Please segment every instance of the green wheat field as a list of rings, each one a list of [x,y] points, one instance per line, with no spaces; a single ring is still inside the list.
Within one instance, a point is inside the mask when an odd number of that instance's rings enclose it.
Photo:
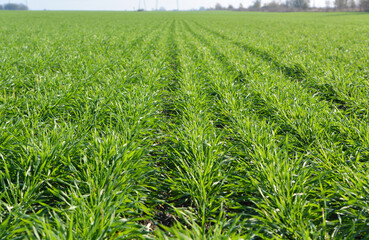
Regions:
[[[273,239],[369,239],[369,14],[357,13],[147,12],[0,12],[0,239]]]

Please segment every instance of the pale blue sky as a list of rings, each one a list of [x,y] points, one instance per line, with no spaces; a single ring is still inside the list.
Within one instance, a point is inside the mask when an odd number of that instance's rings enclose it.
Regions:
[[[141,7],[143,7],[143,2],[146,2],[146,10],[151,10],[156,8],[156,0],[0,0],[0,4],[11,2],[12,3],[22,3],[26,4],[28,1],[28,5],[31,10],[41,10],[45,9],[50,10],[133,10],[137,9],[139,5],[139,1],[141,1]],[[241,2],[246,7],[252,4],[255,0],[179,0],[179,10],[199,9],[201,6],[208,7],[214,7],[216,3],[220,3],[223,6],[227,6],[230,4],[237,8]],[[158,7],[163,7],[169,10],[177,8],[177,0],[158,0]],[[311,0],[311,5],[315,4],[317,6],[325,6],[325,0]],[[262,2],[269,2],[272,0],[262,0]],[[275,0],[278,2],[282,2],[286,0]]]

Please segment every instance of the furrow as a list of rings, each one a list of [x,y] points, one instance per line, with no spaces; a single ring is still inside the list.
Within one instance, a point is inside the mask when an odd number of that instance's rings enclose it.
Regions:
[[[119,78],[112,82],[108,77],[100,80],[105,84],[98,85],[94,79],[85,80],[84,91],[73,91],[68,99],[58,100],[58,108],[53,108],[54,114],[45,120],[34,114],[23,118],[22,123],[26,127],[15,130],[7,129],[7,141],[0,146],[3,159],[1,168],[6,170],[6,174],[0,178],[2,193],[0,207],[3,212],[1,217],[8,218],[8,224],[21,227],[25,231],[35,225],[32,232],[45,238],[49,230],[45,226],[54,226],[58,238],[63,238],[63,234],[77,238],[95,239],[108,237],[113,233],[118,234],[128,228],[139,230],[143,228],[136,219],[152,214],[143,210],[150,187],[147,181],[154,170],[148,156],[155,139],[151,136],[152,131],[157,131],[158,121],[157,117],[160,85],[156,85],[161,73],[155,70],[164,60],[154,52],[161,36],[158,29],[148,37],[143,47],[134,57],[141,59],[141,68],[137,74],[137,79],[121,84]],[[59,121],[58,116],[64,116],[66,105],[79,103],[70,107],[79,115]],[[30,100],[27,107],[34,113],[45,108]],[[68,231],[57,231],[56,226],[71,226]],[[41,103],[50,104],[45,95],[39,94],[38,98],[45,97]],[[29,215],[30,222],[21,220],[25,214]],[[10,143],[13,138],[13,144],[21,149],[12,149]],[[6,206],[15,206],[10,212]],[[132,238],[136,233],[132,232],[127,237]],[[121,218],[126,218],[125,224],[121,222]],[[22,134],[21,138],[13,134]],[[73,217],[64,218],[65,214]],[[21,230],[17,235],[22,234]]]
[[[298,85],[290,85],[278,80],[278,78],[265,78],[263,82],[257,82],[251,79],[255,76],[260,78],[252,65],[242,66],[244,74],[240,74],[231,61],[227,60],[225,65],[234,67],[228,67],[237,80],[241,79],[237,76],[243,76],[244,83],[248,86],[245,90],[250,98],[251,107],[262,117],[277,124],[280,133],[288,133],[296,138],[295,146],[305,152],[311,154],[311,149],[318,146],[326,148],[331,148],[332,143],[325,138],[322,138],[322,134],[329,136],[334,136],[341,141],[341,146],[347,146],[360,139],[356,146],[354,145],[348,148],[334,147],[339,155],[340,153],[344,156],[352,159],[358,157],[351,154],[357,154],[357,148],[366,148],[361,144],[367,142],[364,140],[366,137],[365,122],[355,118],[345,116],[336,111],[327,108],[327,106],[301,90]],[[215,56],[221,55],[217,49],[201,35],[194,33],[204,43],[210,47]],[[361,131],[355,131],[347,128],[348,125],[354,126]],[[313,157],[319,157],[320,150],[313,152]],[[365,154],[360,156],[363,160],[369,157]],[[225,59],[224,53],[222,58],[217,57],[220,62]],[[299,92],[300,98],[295,96],[295,92]],[[334,154],[331,158],[338,158]]]
[[[170,64],[177,69],[178,76],[176,80],[178,83],[174,89],[173,96],[175,99],[174,105],[177,119],[170,124],[170,131],[168,131],[168,141],[170,146],[166,154],[166,169],[164,182],[169,188],[167,192],[166,201],[172,209],[171,211],[167,210],[173,218],[183,221],[184,213],[188,211],[194,214],[196,220],[190,228],[199,228],[202,234],[206,234],[210,226],[211,219],[220,214],[219,207],[221,204],[221,196],[225,194],[224,187],[227,180],[227,175],[222,168],[228,161],[225,148],[221,140],[222,136],[218,134],[217,130],[213,123],[212,107],[213,103],[212,98],[208,92],[207,80],[202,75],[202,60],[195,57],[194,49],[189,49],[187,43],[182,39],[183,25],[177,24],[179,33],[176,36],[176,44],[170,44],[178,47],[176,57],[171,63],[176,62],[176,64]]]
[[[353,115],[358,118],[361,118],[366,121],[368,117],[368,104],[365,102],[359,105],[354,101],[339,94],[340,89],[338,89],[333,85],[329,83],[319,83],[319,78],[314,77],[303,65],[297,63],[289,65],[285,65],[278,61],[278,59],[269,53],[246,44],[238,42],[227,36],[209,28],[194,21],[195,24],[201,28],[222,39],[227,42],[229,42],[246,52],[250,53],[259,58],[269,63],[277,69],[288,79],[300,84],[312,94],[330,105],[331,108],[340,110],[344,114],[348,114]]]
[[[217,109],[223,116],[227,137],[227,144],[232,146],[235,158],[234,165],[236,166],[232,176],[233,190],[233,195],[228,197],[234,201],[231,207],[235,213],[243,213],[251,229],[255,217],[271,228],[275,228],[274,223],[292,238],[301,237],[297,232],[309,227],[307,222],[313,219],[304,221],[298,220],[305,210],[313,211],[309,206],[308,198],[316,194],[305,185],[294,185],[294,181],[299,182],[306,181],[307,185],[314,185],[318,178],[304,179],[310,174],[309,161],[303,160],[302,155],[293,152],[294,146],[289,143],[286,136],[282,140],[277,131],[279,127],[277,123],[272,123],[260,114],[255,115],[252,110],[253,104],[244,91],[252,86],[242,86],[246,82],[240,82],[237,78],[237,71],[231,72],[235,67],[229,64],[221,63],[220,54],[214,53],[210,43],[206,41],[187,27],[188,32],[198,39],[199,43],[193,43],[193,45],[203,45],[199,54],[201,58],[207,59],[207,69],[208,78],[217,96]],[[271,220],[263,213],[272,211],[283,204],[283,208],[288,208],[292,211],[279,213],[286,217],[295,219],[299,224],[300,229],[290,226],[284,226],[276,220]],[[305,197],[300,198],[289,195],[301,193],[302,191]],[[252,230],[268,235],[261,228]],[[271,195],[276,196],[278,200],[268,200]],[[278,182],[283,182],[283,189],[277,186]],[[288,228],[296,229],[291,232]]]
[[[288,87],[283,91],[272,92],[273,88],[283,89],[283,83],[281,86],[265,85],[266,78],[263,85],[252,80],[252,74],[241,82],[237,79],[238,73],[231,70],[236,68],[228,60],[226,64],[220,62],[225,60],[225,54],[221,55],[212,44],[200,35],[195,33],[188,27],[189,32],[199,40],[204,46],[210,50],[209,52],[218,63],[228,74],[213,75],[208,79],[220,79],[214,85],[219,92],[218,96],[223,96],[218,106],[222,109],[231,134],[230,140],[241,147],[236,155],[246,157],[246,165],[251,169],[242,179],[246,179],[251,174],[249,186],[258,186],[260,192],[260,186],[265,186],[264,190],[275,197],[274,190],[268,189],[268,184],[272,186],[274,180],[264,184],[255,180],[261,175],[260,179],[268,178],[267,175],[273,176],[285,172],[279,167],[287,162],[294,171],[304,178],[296,181],[308,181],[299,186],[305,186],[305,189],[292,189],[288,191],[304,192],[303,195],[307,197],[302,199],[301,205],[296,205],[296,217],[300,210],[310,205],[310,198],[319,203],[321,193],[314,187],[318,182],[326,190],[331,188],[330,178],[342,178],[343,166],[356,168],[358,161],[353,159],[362,159],[364,162],[368,155],[358,155],[357,149],[365,150],[366,136],[365,123],[356,119],[357,132],[346,128],[354,123],[351,119],[347,119],[342,115],[332,111],[329,115],[321,114],[329,112],[321,107],[307,96],[298,103],[309,102],[311,106],[305,106],[300,109],[293,102],[280,104],[288,99],[278,100],[274,96],[281,97],[290,91]],[[260,92],[262,106],[268,104],[265,112],[258,112],[255,120],[253,109],[261,107],[254,103],[253,94]],[[308,137],[307,133],[316,137],[306,139],[303,143],[297,138],[301,144],[296,145],[292,137],[296,133],[301,137]],[[339,213],[331,208],[327,209],[327,219],[333,222]],[[341,146],[332,145],[332,138],[339,128],[342,132],[335,137],[335,141],[340,141]],[[333,201],[337,205],[335,209],[345,208],[345,202]],[[310,170],[321,168],[321,174],[311,175]],[[258,201],[262,202],[266,200],[263,195],[263,201],[257,198],[253,200],[258,205]],[[295,130],[285,132],[286,124],[290,124],[289,129]],[[282,175],[269,178],[283,180]],[[280,103],[273,107],[267,107],[271,103]],[[297,119],[302,116],[308,122],[304,122]],[[292,200],[286,194],[279,197]],[[267,168],[272,166],[276,167],[275,171]],[[216,73],[214,66],[210,73]],[[263,210],[259,209],[259,213],[263,216]],[[264,122],[257,121],[261,116]],[[357,144],[349,146],[348,142]],[[269,207],[273,204],[267,200]],[[252,114],[245,117],[241,114]],[[281,134],[287,136],[281,139]],[[227,84],[220,84],[228,80]],[[285,156],[278,155],[284,152]],[[261,168],[258,162],[262,162]],[[269,162],[270,158],[275,160]],[[306,116],[313,119],[306,119]],[[206,53],[202,58],[206,58]],[[334,118],[329,117],[336,115]]]

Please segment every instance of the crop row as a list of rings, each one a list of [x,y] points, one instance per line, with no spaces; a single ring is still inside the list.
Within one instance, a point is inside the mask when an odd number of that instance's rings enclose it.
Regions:
[[[283,14],[189,13],[39,13],[4,13],[0,20],[14,20],[0,28],[0,117],[0,238],[9,239],[116,239],[209,239],[238,238],[313,239],[360,238],[368,235],[368,183],[366,162],[369,156],[367,58],[359,53],[365,46],[364,27],[354,27],[352,33],[358,38],[349,40],[351,45],[339,39],[348,32],[338,27],[362,22],[360,18],[348,15],[342,23],[337,24],[335,15]]]

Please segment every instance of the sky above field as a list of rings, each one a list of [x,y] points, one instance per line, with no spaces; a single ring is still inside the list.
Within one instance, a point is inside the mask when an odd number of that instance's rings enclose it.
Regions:
[[[0,0],[2,4],[10,2],[13,3],[22,3],[27,4],[31,10],[86,10],[137,10],[139,6],[148,10],[152,10],[162,7],[168,10],[177,9],[177,0],[157,0],[157,6],[156,4],[156,0]],[[180,10],[198,9],[203,6],[207,8],[214,7],[216,3],[220,3],[223,6],[231,5],[238,8],[241,2],[245,8],[252,4],[256,0],[178,0],[178,5]],[[325,6],[325,0],[310,0],[311,4],[320,7]],[[262,0],[262,3],[272,1],[270,0]],[[282,2],[286,0],[275,0],[278,2]]]

